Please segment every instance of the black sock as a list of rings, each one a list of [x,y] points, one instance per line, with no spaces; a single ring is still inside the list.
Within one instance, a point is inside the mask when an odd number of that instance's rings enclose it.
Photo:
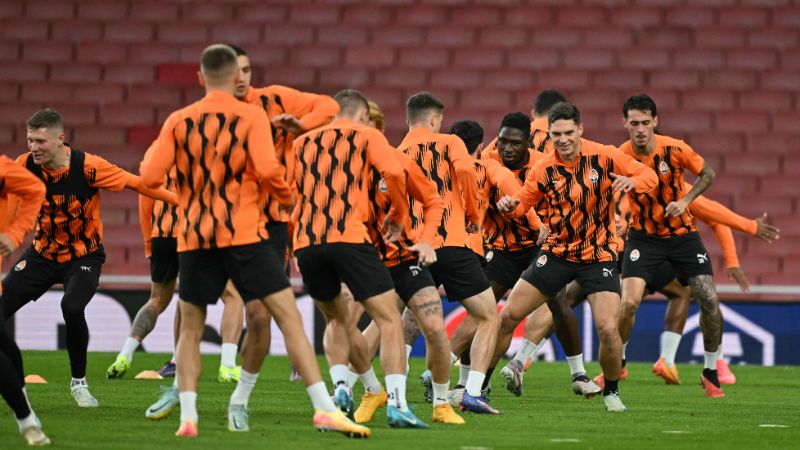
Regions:
[[[487,370],[486,375],[486,376],[481,387],[482,391],[487,389],[489,382],[490,384],[490,379],[492,375],[495,368],[493,367],[492,367]]]
[[[720,386],[720,382],[719,382],[717,370],[715,370],[704,368],[703,372],[703,376],[709,381],[717,387],[719,388]]]
[[[604,396],[612,394],[618,394],[619,392],[618,386],[619,380],[613,380],[606,379],[605,382],[605,386],[603,390],[603,394]]]
[[[626,360],[627,359],[623,358],[621,364],[621,368],[625,368],[626,366]]]

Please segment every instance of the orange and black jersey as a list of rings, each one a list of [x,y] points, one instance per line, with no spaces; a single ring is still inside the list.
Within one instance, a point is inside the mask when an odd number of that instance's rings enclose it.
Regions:
[[[260,108],[240,101],[230,94],[219,91],[211,91],[202,99],[171,114],[163,125],[159,136],[146,153],[140,169],[147,186],[163,186],[170,170],[175,167],[176,191],[179,197],[178,252],[252,244],[269,238],[263,223],[265,219],[261,205],[266,191],[284,205],[292,206],[292,194],[275,157],[268,117]]]
[[[368,197],[372,168],[377,169],[384,183],[391,207],[387,215],[393,221],[403,224],[408,214],[408,204],[404,170],[390,154],[396,151],[378,130],[343,119],[338,119],[327,125],[300,136],[295,140],[293,150],[298,159],[295,170],[298,195],[298,203],[293,214],[295,224],[294,243],[295,250],[309,246],[340,242],[347,243],[364,243],[371,242],[366,223],[371,209]]]
[[[426,129],[419,128],[410,131],[398,148],[412,158],[422,170],[426,177],[435,183],[437,192],[444,202],[443,220],[437,230],[433,247],[437,249],[446,246],[469,247],[469,238],[466,229],[466,221],[476,224],[480,224],[481,217],[478,210],[478,193],[474,159],[469,155],[463,142],[458,136],[434,133]],[[422,213],[421,205],[417,204],[409,214],[419,219]],[[417,221],[417,227],[421,222]]]
[[[12,160],[4,155],[0,155],[0,233],[7,235],[16,247],[20,246],[24,238],[33,228],[39,211],[45,197],[46,189],[42,181],[29,171],[17,164]],[[0,256],[0,264],[2,264],[2,256]]]
[[[99,189],[105,189],[116,193],[127,187],[143,193],[174,202],[176,197],[163,189],[151,191],[142,185],[140,178],[112,164],[98,156],[65,146],[69,156],[69,166],[58,170],[51,170],[42,165],[35,165],[30,153],[22,154],[17,160],[18,164],[25,167],[44,182],[47,192],[36,222],[33,243],[35,250],[45,258],[59,262],[66,262],[94,252],[102,245],[103,229],[100,214],[100,202]]]
[[[583,263],[606,261],[615,261],[617,257],[616,226],[614,219],[614,194],[611,188],[612,181],[611,172],[630,177],[635,181],[635,192],[646,192],[655,188],[657,181],[655,173],[631,157],[620,152],[616,148],[581,139],[581,152],[573,162],[564,162],[557,152],[552,152],[536,163],[529,172],[525,184],[515,197],[521,202],[512,215],[521,216],[544,199],[547,203],[547,218],[545,222],[551,232],[541,248],[563,259]]]
[[[140,226],[143,234],[145,246],[145,254],[147,257],[151,256],[151,238],[177,238],[177,232],[179,216],[177,206],[160,200],[156,200],[144,195],[139,195],[139,212]],[[174,167],[169,173],[164,188],[171,192],[176,192],[175,179],[176,175]]]
[[[528,144],[529,148],[539,153],[550,153],[554,151],[554,147],[551,140],[550,140],[548,128],[548,119],[544,117],[535,119],[531,123],[530,137]],[[486,146],[485,146],[481,153],[482,157],[488,153],[493,151],[497,152],[497,138],[496,138]]]
[[[270,119],[281,114],[289,114],[297,118],[302,124],[304,130],[309,131],[329,123],[339,111],[339,105],[332,97],[328,96],[299,91],[285,86],[271,85],[263,88],[249,88],[243,100],[248,103],[256,105],[262,108]],[[294,178],[296,158],[292,153],[293,142],[296,136],[285,129],[271,124],[271,128],[276,157],[285,172],[285,178],[290,187],[294,187]],[[291,214],[280,208],[280,203],[270,195],[265,200],[265,213],[269,222],[288,222]]]
[[[649,192],[632,195],[629,200],[631,213],[629,228],[646,234],[663,238],[682,235],[696,230],[694,220],[688,209],[679,217],[667,217],[664,212],[668,204],[681,199],[685,195],[684,184],[684,171],[688,170],[696,175],[703,169],[704,161],[689,145],[682,141],[665,136],[655,135],[656,147],[652,155],[641,155],[635,151],[630,141],[625,142],[619,149],[624,153],[635,158],[656,172],[659,179],[657,188]]]
[[[395,149],[391,154],[397,159],[396,163],[404,169],[407,189],[409,197],[409,206],[412,211],[418,201],[422,206],[423,214],[421,227],[417,226],[417,218],[410,216],[406,219],[403,231],[399,240],[395,242],[384,242],[381,231],[382,225],[392,206],[387,191],[387,186],[377,169],[372,168],[368,196],[371,207],[370,215],[367,224],[370,235],[386,265],[391,267],[403,262],[416,260],[419,255],[407,249],[419,242],[423,242],[433,245],[435,238],[436,230],[441,223],[444,206],[442,199],[438,196],[435,184],[427,178],[420,168],[409,156]]]
[[[530,247],[536,244],[542,223],[538,214],[545,216],[546,201],[542,201],[524,215],[519,217],[510,217],[499,212],[496,205],[499,200],[506,195],[514,195],[523,185],[529,173],[537,161],[544,158],[544,154],[529,148],[529,160],[527,164],[519,169],[511,170],[503,165],[501,157],[497,151],[492,151],[482,154],[482,161],[489,161],[504,168],[513,175],[514,186],[513,191],[500,189],[498,185],[493,186],[489,192],[489,206],[483,222],[483,233],[487,246],[495,250],[515,251]]]

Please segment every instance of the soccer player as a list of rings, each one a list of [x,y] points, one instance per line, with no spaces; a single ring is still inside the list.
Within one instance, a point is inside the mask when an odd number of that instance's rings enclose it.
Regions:
[[[489,283],[474,252],[470,249],[468,232],[476,232],[481,221],[478,205],[478,191],[474,161],[469,155],[463,141],[456,136],[439,133],[443,119],[444,105],[430,93],[422,92],[410,97],[406,105],[406,116],[410,130],[398,148],[412,157],[430,179],[436,184],[438,192],[445,202],[445,210],[442,223],[436,231],[434,247],[438,261],[430,267],[436,285],[443,285],[449,300],[460,302],[477,323],[477,329],[471,350],[471,369],[466,385],[466,391],[460,403],[461,409],[477,413],[498,414],[481,392],[499,324],[494,300]],[[412,212],[412,217],[419,219],[420,213],[418,205]],[[417,219],[415,228],[420,227]]]
[[[89,332],[85,317],[85,308],[96,292],[102,267],[106,257],[103,247],[103,227],[100,216],[100,203],[99,188],[117,192],[127,188],[148,196],[175,203],[175,195],[163,188],[156,190],[146,188],[139,178],[97,156],[72,147],[64,142],[64,128],[61,116],[51,108],[35,112],[26,123],[29,152],[20,156],[16,162],[25,167],[46,184],[47,194],[37,218],[33,242],[2,281],[5,319],[29,302],[37,299],[55,284],[62,283],[65,289],[61,307],[66,327],[66,344],[70,362],[72,378],[70,385],[71,393],[79,407],[97,407],[100,403],[90,394],[86,379],[87,353]]]
[[[42,181],[4,155],[0,155],[0,263],[20,245],[25,235],[32,230],[46,191]],[[3,312],[4,301],[0,295],[0,394],[14,413],[20,432],[28,445],[33,446],[49,445],[50,440],[42,431],[40,422],[29,404],[25,390],[24,372],[20,350],[6,327]]]
[[[618,385],[621,362],[620,356],[621,344],[617,328],[619,301],[619,278],[615,275],[617,257],[613,216],[613,195],[615,190],[645,192],[653,189],[657,181],[654,172],[612,146],[605,146],[581,138],[583,131],[579,110],[572,104],[560,103],[552,108],[548,118],[550,136],[556,150],[537,163],[528,174],[525,184],[516,196],[502,198],[496,206],[501,213],[520,216],[543,200],[547,202],[547,217],[550,233],[535,260],[515,285],[501,313],[501,326],[492,363],[496,363],[509,346],[513,331],[523,318],[575,279],[586,290],[600,340],[600,364],[609,373],[603,395],[607,411],[621,412],[627,410],[620,399]]]
[[[354,297],[374,319],[381,333],[381,359],[388,395],[387,418],[390,427],[423,428],[428,427],[408,409],[405,392],[404,352],[400,314],[394,304],[396,294],[391,277],[370,240],[365,220],[369,211],[367,181],[373,168],[380,173],[391,205],[386,217],[384,238],[391,241],[399,237],[404,221],[409,219],[403,168],[388,156],[395,150],[378,130],[368,127],[368,101],[360,92],[348,89],[335,94],[340,110],[332,123],[296,138],[293,150],[297,156],[296,176],[299,200],[293,214],[296,219],[294,238],[295,253],[304,282],[326,321],[325,352],[337,390],[339,386],[345,385],[348,375],[347,364],[352,354],[351,329],[348,325],[350,313],[341,291],[342,281],[348,286]]]
[[[682,141],[654,133],[659,121],[655,102],[644,93],[627,98],[623,106],[624,124],[631,138],[620,147],[621,151],[648,166],[659,174],[658,188],[649,192],[637,192],[629,198],[631,214],[622,271],[623,298],[619,326],[624,352],[634,323],[635,313],[645,293],[647,283],[652,281],[664,261],[669,261],[679,277],[688,280],[692,295],[700,306],[700,326],[704,337],[705,363],[700,379],[707,397],[715,398],[725,396],[719,382],[716,368],[718,351],[722,335],[723,321],[712,276],[712,267],[706,250],[696,229],[694,218],[686,208],[713,183],[715,172],[689,145]],[[686,169],[698,176],[693,188],[686,192],[683,182],[683,174]]]
[[[548,128],[548,115],[551,108],[556,104],[562,102],[567,102],[566,98],[561,92],[552,89],[548,89],[539,92],[534,101],[534,105],[531,111],[530,131],[528,143],[528,147],[535,150],[540,153],[548,153],[554,150],[549,137]],[[485,147],[484,152],[496,151],[497,138]]]
[[[285,207],[292,207],[293,196],[276,159],[268,119],[262,109],[239,101],[234,97],[239,76],[236,54],[229,46],[217,44],[205,48],[201,57],[200,79],[207,93],[204,98],[171,114],[164,124],[158,138],[145,155],[140,169],[147,186],[162,186],[168,172],[175,166],[181,218],[178,232],[181,326],[177,352],[177,374],[180,390],[181,424],[176,435],[186,437],[197,436],[197,383],[201,368],[199,346],[204,328],[206,305],[216,303],[229,278],[245,302],[261,301],[274,316],[286,339],[288,355],[301,374],[315,410],[313,422],[317,429],[338,431],[350,436],[369,437],[369,429],[352,423],[334,405],[321,378],[316,359],[305,333],[283,262],[269,247],[260,200],[266,191]],[[233,393],[228,407],[228,429],[234,431],[249,431],[248,400],[256,380],[244,380],[244,371],[258,374],[264,355],[252,354],[252,360],[243,354],[243,376]]]

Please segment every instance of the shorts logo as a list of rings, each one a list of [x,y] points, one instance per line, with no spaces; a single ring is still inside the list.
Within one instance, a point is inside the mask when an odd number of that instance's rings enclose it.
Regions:
[[[488,262],[492,260],[494,255],[493,252],[494,251],[488,251],[485,256],[485,260]]]
[[[19,271],[23,270],[26,266],[26,260],[22,260],[16,265],[14,269],[15,271]]]
[[[546,255],[542,255],[537,259],[536,264],[536,266],[539,267],[543,267],[547,262],[547,257]]]
[[[410,264],[409,269],[414,277],[418,276],[421,272],[421,267],[418,265],[411,265]]]
[[[597,182],[599,178],[599,175],[596,169],[592,169],[589,173],[589,180],[593,183]]]
[[[708,263],[708,257],[707,253],[703,253],[705,254],[697,254],[698,263],[703,264],[705,264],[707,261]]]
[[[636,249],[632,250],[629,256],[630,260],[634,262],[638,260],[640,257],[640,252],[637,250],[639,249]]]
[[[80,266],[81,270],[89,272],[91,271],[91,267],[87,266]]]
[[[389,192],[388,191],[388,187],[386,183],[385,179],[382,178],[379,182],[378,185],[379,190],[383,193]]]
[[[602,270],[603,274],[603,277],[612,277],[613,275],[613,268],[611,269],[607,268],[603,268]]]
[[[669,167],[666,161],[661,161],[658,168],[660,173],[663,174],[667,174],[669,171]]]

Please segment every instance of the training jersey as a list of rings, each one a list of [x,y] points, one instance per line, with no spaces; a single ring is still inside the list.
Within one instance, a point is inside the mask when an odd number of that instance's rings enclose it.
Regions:
[[[7,235],[17,248],[21,245],[25,237],[33,228],[46,193],[46,189],[44,183],[29,171],[17,164],[12,160],[4,155],[0,155],[0,233]],[[0,255],[0,265],[2,265],[2,255]]]
[[[271,119],[281,114],[289,114],[299,119],[303,126],[304,130],[309,131],[330,122],[339,111],[339,105],[332,97],[300,91],[289,87],[278,85],[271,85],[263,88],[256,88],[250,87],[243,98],[245,102],[256,105],[263,109]],[[296,136],[285,129],[271,124],[272,135],[276,158],[283,168],[285,178],[290,187],[294,186],[294,178],[296,158],[292,153],[293,143]],[[280,202],[271,196],[266,196],[264,210],[268,222],[288,222],[290,218],[290,213],[280,208]]]
[[[261,206],[265,192],[271,194],[283,205],[292,206],[292,194],[275,156],[268,117],[260,108],[241,102],[227,92],[213,91],[206,94],[204,98],[172,113],[165,122],[157,139],[146,152],[140,168],[143,179],[150,186],[163,186],[170,170],[175,167],[176,189],[179,198],[178,251],[221,248],[257,243],[268,238]]]
[[[293,214],[295,251],[308,246],[340,242],[347,243],[371,243],[366,224],[371,206],[368,197],[372,167],[379,171],[392,207],[386,215],[395,222],[403,224],[408,215],[408,204],[404,170],[391,153],[396,151],[378,130],[346,119],[338,119],[327,125],[302,135],[295,140],[293,151],[299,160],[294,171],[298,194],[298,203]]]
[[[646,192],[656,187],[657,179],[653,171],[631,157],[619,151],[615,147],[581,139],[581,152],[573,162],[563,161],[557,152],[552,152],[537,162],[529,172],[524,185],[515,197],[521,204],[513,211],[512,216],[519,217],[543,200],[547,203],[546,210],[548,215],[544,221],[550,233],[541,248],[560,258],[579,263],[591,263],[605,261],[615,261],[617,257],[616,226],[614,219],[614,194],[611,188],[612,181],[611,172],[633,178],[636,192]]]
[[[98,156],[73,148],[65,144],[65,150],[69,156],[69,166],[56,170],[52,170],[43,165],[35,164],[30,152],[24,153],[15,161],[27,169],[44,182],[47,191],[36,221],[33,240],[33,247],[42,257],[61,263],[73,260],[97,251],[103,243],[103,226],[100,215],[100,203],[99,188],[117,192],[127,188],[165,200],[175,202],[175,196],[163,189],[153,190],[146,188],[139,177],[130,173]]]
[[[464,143],[458,136],[436,133],[421,127],[408,132],[398,149],[409,155],[436,186],[437,192],[444,202],[443,219],[435,234],[434,249],[448,246],[469,248],[469,238],[466,229],[466,221],[479,225],[481,218],[478,209],[478,192],[474,160],[468,153]],[[408,214],[418,218],[422,215],[421,205],[415,204],[414,209]]]
[[[502,165],[491,159],[484,159],[480,160],[474,160],[478,190],[478,208],[480,216],[479,228],[477,232],[468,232],[470,247],[477,255],[484,256],[485,250],[484,229],[486,222],[487,212],[492,206],[492,200],[495,192],[500,192],[504,195],[514,195],[519,189],[519,185],[516,183],[514,174],[508,169]]]
[[[688,209],[680,217],[666,217],[665,210],[668,204],[681,199],[687,193],[684,189],[684,171],[688,170],[696,175],[703,169],[704,159],[685,142],[673,138],[655,134],[656,144],[655,151],[650,155],[641,155],[635,151],[630,141],[625,142],[620,148],[622,152],[636,159],[655,171],[659,179],[657,188],[646,193],[637,193],[629,198],[631,214],[629,228],[646,234],[663,238],[683,235],[696,230],[694,219]]]
[[[139,219],[140,225],[144,239],[146,257],[151,257],[151,242],[152,238],[177,238],[178,221],[179,217],[178,213],[177,206],[160,200],[156,200],[144,195],[139,195]],[[168,174],[164,188],[171,192],[176,192],[175,180],[176,174],[174,166]]]

